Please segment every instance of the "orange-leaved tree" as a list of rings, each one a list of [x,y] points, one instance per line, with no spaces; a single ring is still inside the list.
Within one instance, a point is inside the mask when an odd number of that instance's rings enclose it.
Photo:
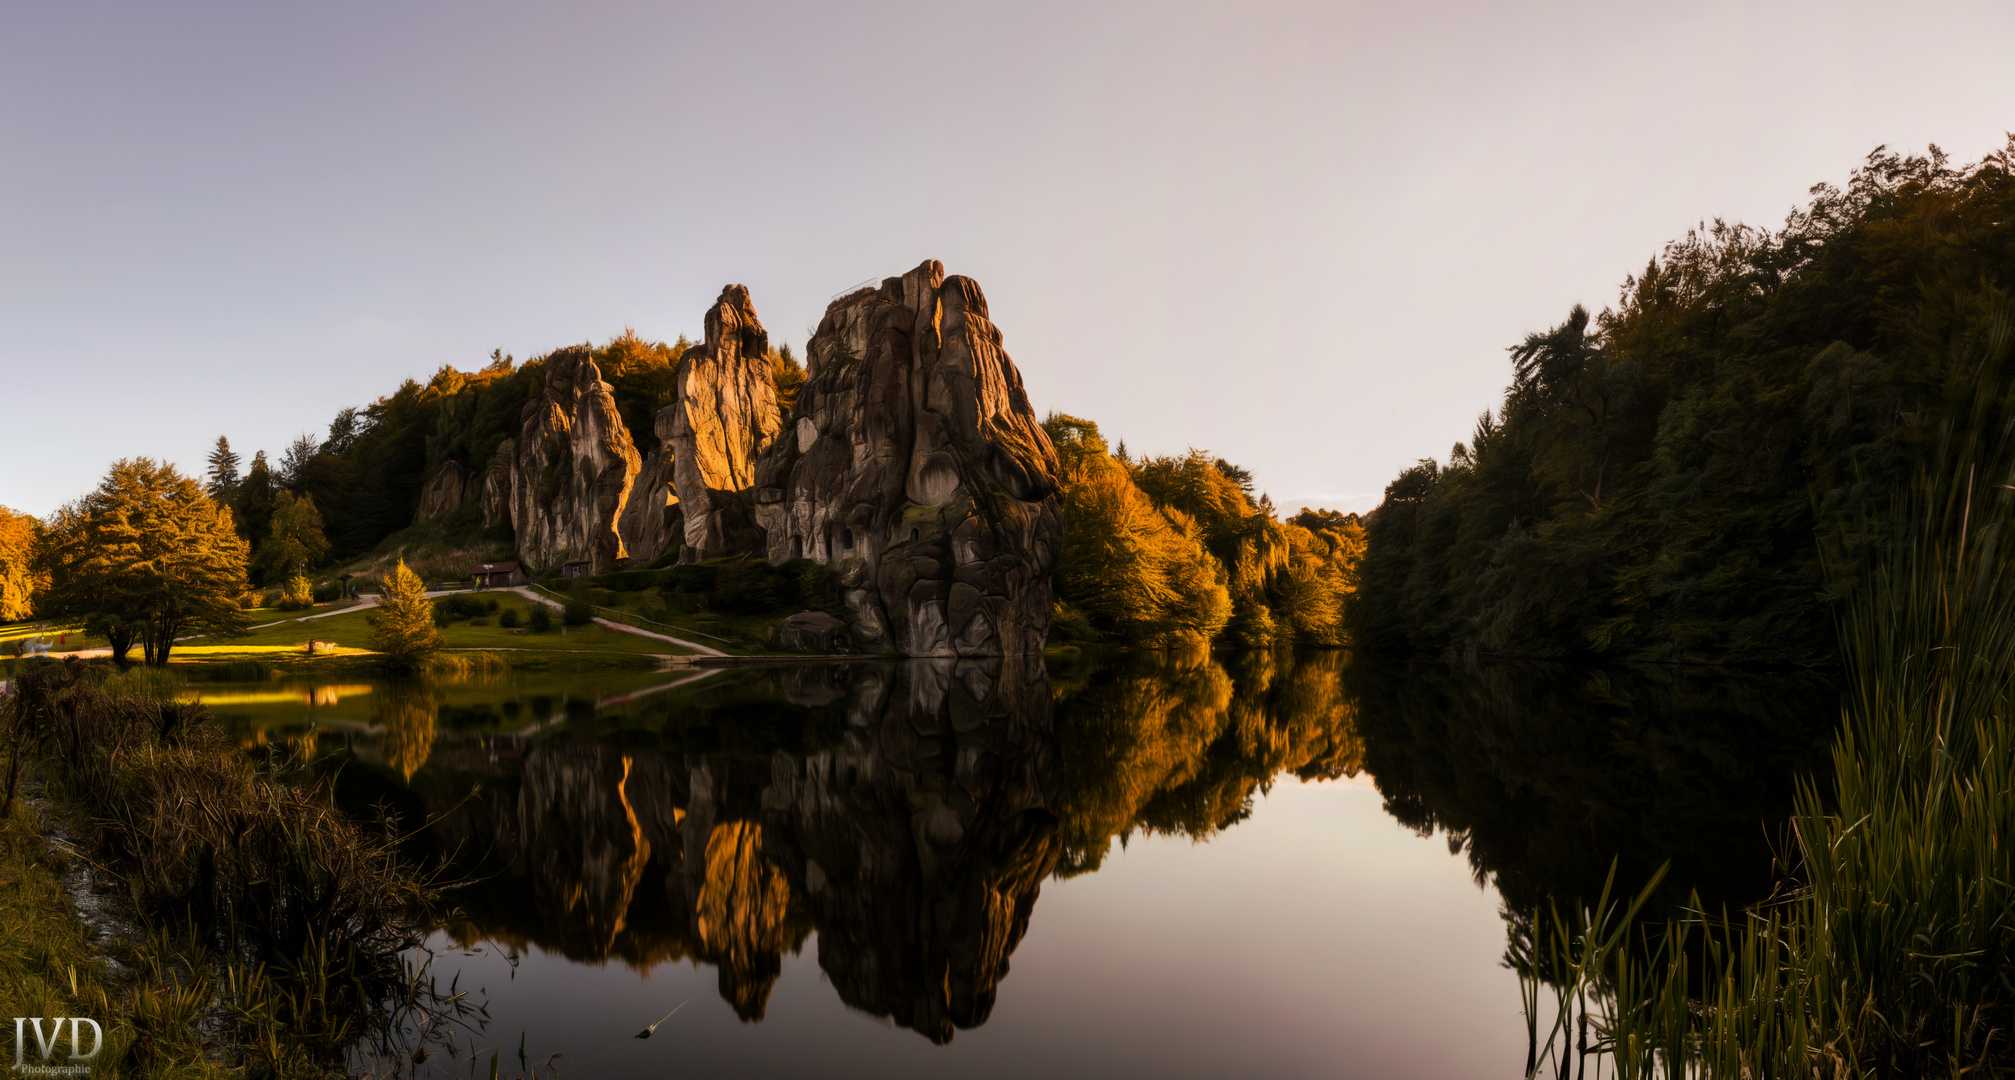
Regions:
[[[32,614],[32,599],[40,584],[40,579],[33,566],[35,548],[40,536],[40,524],[34,517],[0,506],[0,622],[26,619]]]

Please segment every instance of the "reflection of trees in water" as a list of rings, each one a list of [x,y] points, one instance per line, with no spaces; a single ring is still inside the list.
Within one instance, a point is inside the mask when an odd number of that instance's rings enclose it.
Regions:
[[[1065,677],[1054,689],[1040,661],[935,661],[797,669],[765,675],[759,693],[731,681],[594,743],[563,732],[531,744],[515,774],[487,779],[485,796],[466,800],[467,783],[429,787],[426,798],[446,813],[431,835],[465,859],[490,854],[495,873],[460,899],[471,915],[460,935],[549,948],[585,962],[619,960],[641,968],[684,957],[716,965],[722,994],[745,1020],[760,1019],[786,951],[796,952],[816,928],[819,963],[842,1000],[939,1041],[984,1022],[1047,876],[1093,869],[1114,838],[1137,829],[1204,837],[1246,816],[1253,795],[1284,770],[1306,777],[1354,774],[1362,756],[1342,681],[1345,654],[1249,655],[1228,668],[1203,653],[1180,657],[1151,654]]]
[[[420,678],[393,681],[378,699],[374,720],[381,733],[380,750],[387,765],[409,780],[430,758],[436,738],[436,720],[445,695],[443,688],[434,680]]]
[[[1673,672],[1495,664],[1474,670],[1322,653],[1141,654],[1046,674],[1040,666],[963,660],[817,667],[723,678],[697,697],[647,699],[655,710],[557,728],[523,746],[433,752],[434,765],[413,778],[435,841],[465,862],[491,860],[460,901],[471,914],[461,933],[646,969],[679,958],[715,965],[722,994],[746,1020],[760,1019],[784,957],[818,931],[818,961],[843,1001],[941,1041],[986,1019],[1047,875],[1095,871],[1114,842],[1138,832],[1206,838],[1249,815],[1254,797],[1286,773],[1306,779],[1372,772],[1392,814],[1420,832],[1440,831],[1513,905],[1511,932],[1535,903],[1593,895],[1615,857],[1626,889],[1672,858],[1670,899],[1696,886],[1711,905],[1743,903],[1770,885],[1769,822],[1782,821],[1794,772],[1817,769],[1836,706],[1833,686],[1813,676],[1684,676]],[[423,691],[386,695],[384,755],[401,772],[427,758],[439,704]]]
[[[1542,664],[1494,664],[1468,670],[1436,663],[1361,663],[1349,671],[1348,688],[1358,699],[1366,762],[1393,816],[1422,833],[1442,830],[1452,851],[1465,851],[1478,880],[1491,879],[1515,913],[1556,898],[1567,907],[1596,898],[1614,858],[1621,891],[1634,894],[1664,860],[1673,862],[1663,893],[1675,903],[1696,887],[1711,907],[1755,901],[1772,885],[1774,832],[1787,819],[1795,775],[1825,768],[1824,743],[1838,716],[1838,689],[1815,675],[1688,674],[1665,668],[1594,669]]]
[[[1254,791],[1263,791],[1281,771],[1305,779],[1353,775],[1362,767],[1353,706],[1342,689],[1341,674],[1351,661],[1348,653],[1245,653],[1235,658],[1229,671],[1205,650],[1192,653],[1145,653],[1063,682],[1057,692],[1057,734],[1064,762],[1065,865],[1069,874],[1096,870],[1115,837],[1125,838],[1135,830],[1203,838],[1248,816]]]

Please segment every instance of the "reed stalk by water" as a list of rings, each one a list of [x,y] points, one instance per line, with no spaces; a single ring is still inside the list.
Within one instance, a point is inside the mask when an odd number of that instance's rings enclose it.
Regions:
[[[2015,1074],[2015,763],[2015,566],[2014,432],[1996,412],[2004,402],[1994,370],[2009,353],[2008,321],[1997,319],[1975,378],[1973,422],[1934,446],[1916,484],[1887,521],[1869,523],[1860,557],[1835,556],[1831,575],[1850,586],[1840,620],[1849,693],[1828,786],[1804,781],[1797,792],[1789,863],[1792,888],[1736,917],[1691,916],[1624,934],[1613,905],[1557,921],[1543,960],[1522,965],[1536,1041],[1539,981],[1555,981],[1554,1046],[1564,1045],[1574,1000],[1594,1003],[1592,1051],[1621,1078],[2001,1076]],[[1570,1075],[1587,1060],[1560,1052],[1529,1061],[1528,1075]]]
[[[156,1073],[167,1058],[187,1051],[192,1027],[203,1014],[220,1016],[231,1034],[239,1067],[254,1075],[327,1075],[365,1042],[401,1042],[415,1010],[453,1022],[460,1004],[431,994],[409,958],[427,926],[435,891],[402,859],[395,838],[366,830],[339,811],[306,772],[253,761],[233,746],[200,705],[176,699],[179,688],[156,676],[121,675],[108,663],[40,661],[25,663],[0,714],[18,759],[33,759],[53,795],[88,811],[104,865],[127,885],[135,913],[152,926],[156,947],[137,950],[147,976],[115,1022],[139,1072]]]

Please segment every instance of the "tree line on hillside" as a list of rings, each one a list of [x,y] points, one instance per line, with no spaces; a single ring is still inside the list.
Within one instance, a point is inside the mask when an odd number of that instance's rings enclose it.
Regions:
[[[516,431],[523,408],[544,385],[544,357],[519,364],[499,352],[474,373],[443,366],[425,385],[409,380],[388,397],[337,413],[324,440],[302,435],[273,464],[261,450],[246,467],[225,437],[216,441],[202,485],[148,458],[121,461],[100,488],[41,523],[22,514],[0,519],[0,617],[78,616],[119,645],[155,641],[144,628],[155,610],[147,599],[161,584],[140,571],[143,546],[100,548],[114,523],[186,538],[225,576],[201,590],[220,606],[207,628],[227,632],[237,624],[223,608],[271,600],[260,590],[285,586],[281,606],[306,606],[315,572],[398,540],[415,516],[424,479],[450,461],[477,472]],[[1135,460],[1122,448],[1111,453],[1094,422],[1054,413],[1044,425],[1059,451],[1065,535],[1056,575],[1055,635],[1066,642],[1116,641],[1144,646],[1344,644],[1344,615],[1366,536],[1357,516],[1308,510],[1282,521],[1247,471],[1201,451]],[[628,331],[593,352],[634,444],[650,449],[656,412],[671,402],[674,374],[688,343],[648,343]],[[771,375],[786,410],[806,376],[787,346],[771,352]],[[167,514],[162,499],[188,502],[201,527]],[[114,585],[111,563],[127,559],[129,583]],[[452,527],[484,531],[466,511]]]
[[[1501,407],[1482,416],[1470,441],[1402,472],[1365,524],[1368,545],[1350,625],[1361,644],[1395,649],[1684,661],[1827,663],[1836,653],[1823,559],[1850,566],[1878,535],[1881,511],[1947,418],[1971,408],[1996,425],[2010,415],[2007,365],[2015,324],[2007,290],[2015,273],[2015,137],[2007,148],[1969,167],[1954,167],[1936,146],[1922,158],[1876,150],[1841,189],[1821,184],[1777,232],[1717,221],[1674,242],[1624,285],[1617,307],[1593,315],[1576,305],[1561,323],[1510,348],[1513,376]]]
[[[233,506],[254,555],[253,574],[258,581],[276,582],[304,557],[311,566],[358,557],[414,522],[425,481],[449,461],[480,474],[502,442],[518,435],[524,406],[541,392],[546,377],[546,354],[520,364],[498,350],[487,365],[471,372],[444,365],[425,383],[407,379],[393,393],[362,408],[344,407],[332,418],[324,438],[303,434],[273,464],[261,449],[240,474],[241,459],[221,437],[209,460],[208,479],[211,496]],[[676,369],[690,342],[649,342],[628,330],[590,352],[613,393],[632,443],[645,452],[654,444],[653,421],[658,410],[671,403]],[[805,374],[786,346],[770,355],[779,392],[792,395]]]

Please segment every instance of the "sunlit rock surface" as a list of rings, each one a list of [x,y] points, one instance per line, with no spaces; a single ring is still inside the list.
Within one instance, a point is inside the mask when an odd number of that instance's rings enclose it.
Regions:
[[[803,556],[839,569],[858,647],[917,656],[1021,655],[1042,650],[1051,608],[1051,575],[1062,529],[1056,505],[1057,462],[976,284],[931,261],[902,276],[833,301],[808,346],[808,378],[784,433],[758,463],[755,518],[766,532],[767,556],[775,564]]]
[[[520,558],[538,568],[556,568],[571,562],[587,562],[595,573],[612,568],[626,553],[617,526],[641,462],[620,417],[612,391],[584,345],[553,352],[547,359],[544,392],[525,406],[519,439],[499,447],[499,463],[508,455],[508,497],[492,500],[487,490],[497,471],[495,464],[486,483],[485,512],[513,526]]]
[[[675,379],[677,399],[668,409],[672,414],[666,445],[672,449],[673,482],[684,514],[684,539],[692,558],[702,559],[759,548],[762,543],[750,517],[749,491],[754,483],[757,457],[776,439],[780,423],[768,355],[768,338],[744,286],[728,285],[704,318],[705,340],[684,352]]]
[[[673,452],[670,442],[675,406],[658,411],[654,421],[654,433],[659,441],[657,447],[644,457],[641,469],[634,481],[619,522],[619,530],[631,567],[648,565],[683,542],[684,532],[682,507],[673,482]]]

